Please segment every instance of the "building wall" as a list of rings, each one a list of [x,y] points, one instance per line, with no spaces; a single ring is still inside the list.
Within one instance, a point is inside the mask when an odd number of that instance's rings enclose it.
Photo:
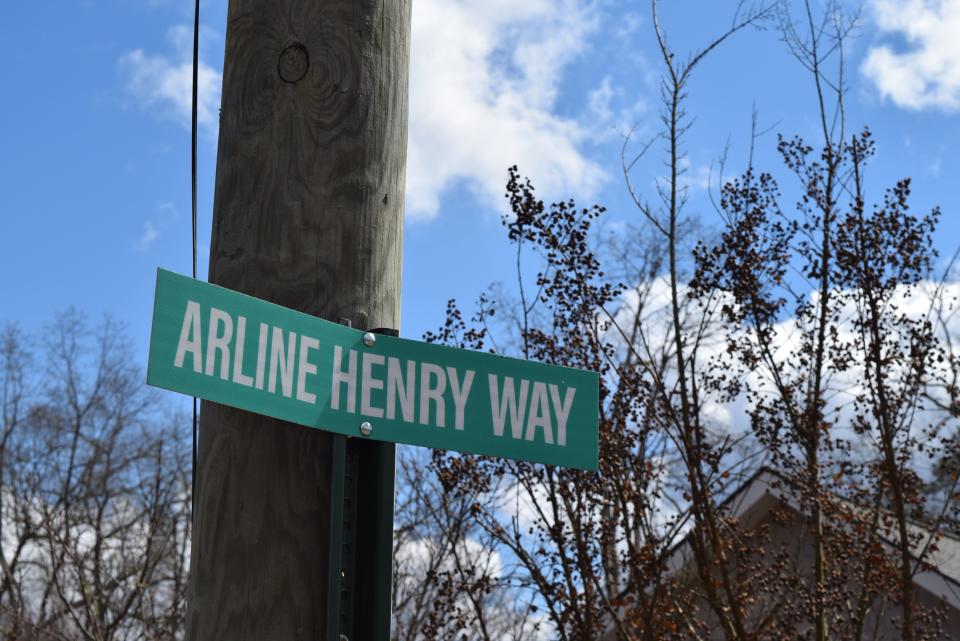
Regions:
[[[810,625],[812,603],[814,546],[799,514],[770,494],[752,498],[747,507],[733,510],[739,515],[740,529],[753,537],[764,531],[764,555],[745,557],[731,566],[731,574],[754,600],[748,621],[748,628],[754,628],[763,620],[778,622],[762,636],[769,639],[794,639],[815,638]],[[851,533],[847,545],[827,552],[832,571],[832,586],[845,595],[843,599],[831,599],[830,639],[853,639],[852,621],[862,592],[860,587],[865,568],[875,576],[886,577],[888,585],[896,585],[895,566],[884,567],[883,561],[869,557],[866,546]],[[865,641],[893,641],[901,639],[902,608],[897,604],[897,596],[887,589],[869,595],[867,615],[864,621],[861,639]],[[941,621],[940,636],[928,637],[960,641],[960,610],[914,582],[918,617],[931,617]],[[693,561],[689,551],[681,549],[671,562],[674,575],[694,587],[700,585],[693,573]],[[701,598],[698,611],[692,614],[693,618],[707,621],[708,639],[724,639],[723,630],[705,598]],[[939,584],[960,597],[960,586],[944,580],[942,575],[934,575]],[[620,638],[613,632],[607,641]],[[779,561],[782,571],[775,570]]]

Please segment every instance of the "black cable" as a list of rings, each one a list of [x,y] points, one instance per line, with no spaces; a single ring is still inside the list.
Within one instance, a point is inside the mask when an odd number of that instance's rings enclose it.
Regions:
[[[198,65],[200,0],[195,0],[192,79],[191,153],[191,188],[192,230],[192,278],[197,279],[197,149],[198,115]],[[197,397],[193,397],[192,444],[191,489],[191,520],[195,511],[195,496],[196,474],[198,455],[198,404]]]

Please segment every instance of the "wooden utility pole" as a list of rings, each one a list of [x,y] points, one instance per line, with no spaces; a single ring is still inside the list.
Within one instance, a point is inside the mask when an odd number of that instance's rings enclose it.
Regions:
[[[211,282],[326,319],[348,321],[356,328],[399,328],[402,221],[407,133],[407,89],[410,23],[410,0],[230,0],[229,5],[209,276]],[[189,641],[270,640],[340,641],[327,638],[328,577],[340,574],[329,566],[333,450],[344,447],[332,435],[204,401],[201,412],[199,458],[187,628]],[[382,557],[382,551],[360,550],[361,555]],[[358,513],[377,506],[356,505]]]

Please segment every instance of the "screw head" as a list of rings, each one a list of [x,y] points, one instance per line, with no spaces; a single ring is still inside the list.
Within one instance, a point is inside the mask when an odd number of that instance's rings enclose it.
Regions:
[[[372,432],[372,427],[371,422],[365,421],[360,424],[360,431],[363,436],[369,436]]]
[[[368,347],[372,347],[376,342],[376,335],[372,333],[368,332],[363,335],[363,343]]]

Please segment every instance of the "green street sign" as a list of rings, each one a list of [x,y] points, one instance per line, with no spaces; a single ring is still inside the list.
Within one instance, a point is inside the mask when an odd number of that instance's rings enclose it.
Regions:
[[[598,373],[380,335],[373,335],[164,270],[158,271],[147,380],[152,385],[315,428],[353,436],[586,469],[596,469],[598,461]]]

